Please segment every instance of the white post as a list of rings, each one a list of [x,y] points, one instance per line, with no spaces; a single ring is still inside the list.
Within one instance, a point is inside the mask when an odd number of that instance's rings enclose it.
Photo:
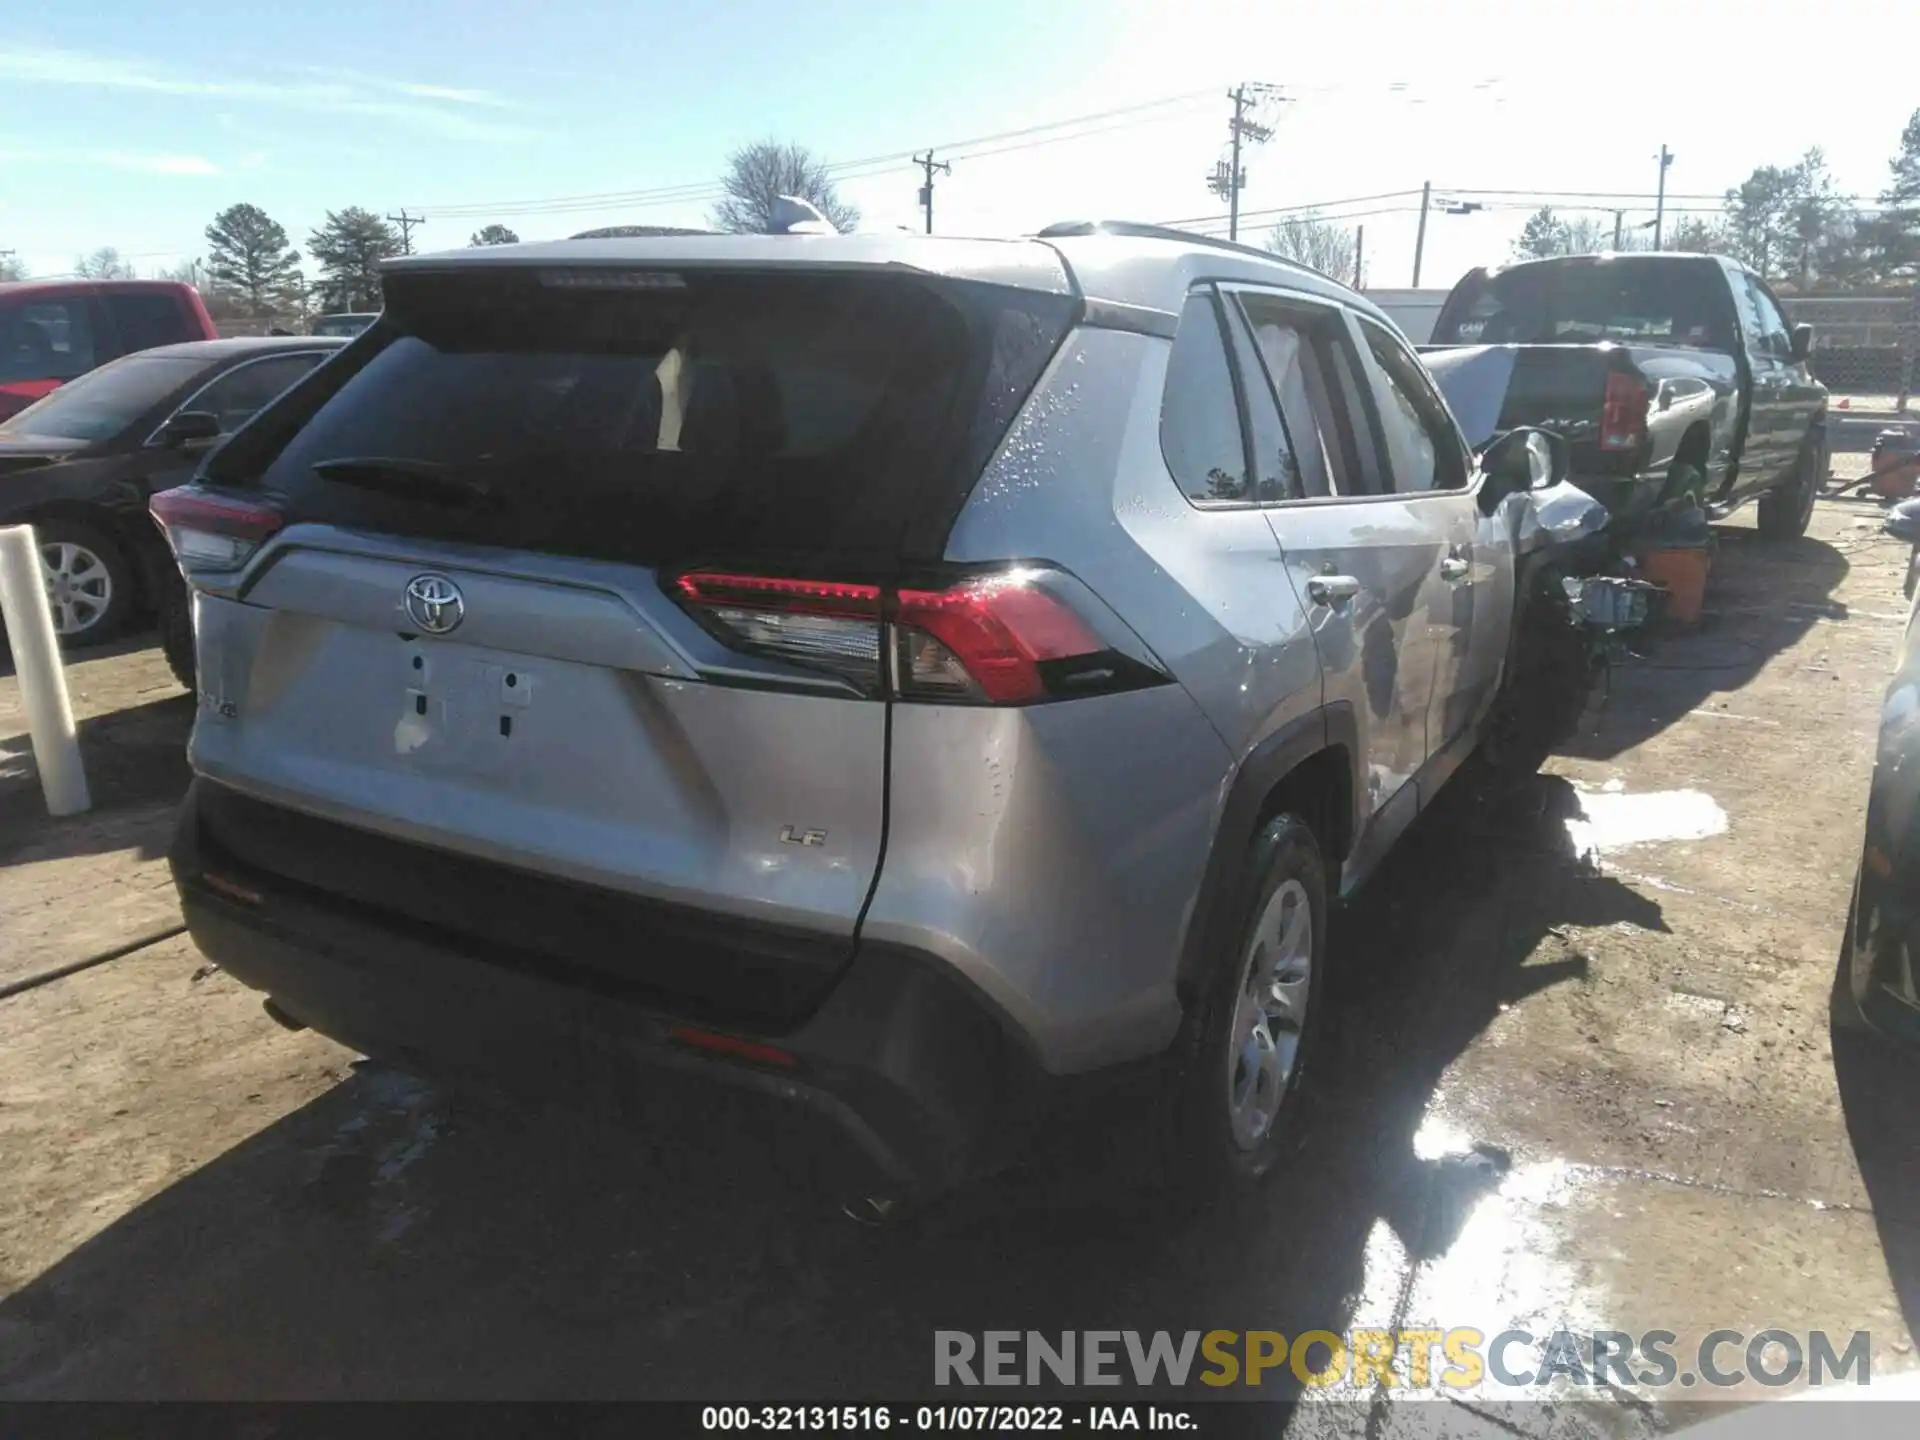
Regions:
[[[4,622],[46,805],[54,817],[82,813],[91,806],[36,540],[32,526],[0,527],[0,616]]]

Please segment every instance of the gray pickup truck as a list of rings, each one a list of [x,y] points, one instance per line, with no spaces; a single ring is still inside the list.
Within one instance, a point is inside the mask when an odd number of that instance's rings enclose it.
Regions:
[[[1558,433],[1570,444],[1573,481],[1608,507],[1618,537],[1663,508],[1700,503],[1714,519],[1757,500],[1759,529],[1775,539],[1802,535],[1827,465],[1827,390],[1807,370],[1812,330],[1790,324],[1763,280],[1734,260],[1718,256],[1663,253],[1560,257],[1469,272],[1450,292],[1422,354],[1475,446],[1516,426],[1536,426]]]

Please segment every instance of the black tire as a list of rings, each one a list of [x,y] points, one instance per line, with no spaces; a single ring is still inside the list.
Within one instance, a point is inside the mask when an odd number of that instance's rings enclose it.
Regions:
[[[31,521],[45,565],[65,564],[69,573],[68,601],[53,600],[55,627],[63,650],[105,642],[121,632],[137,608],[136,578],[118,538],[106,527],[63,517]],[[96,597],[101,603],[95,606],[87,602]]]
[[[1826,451],[1823,428],[1814,427],[1803,441],[1792,480],[1760,497],[1757,506],[1757,529],[1763,537],[1773,540],[1791,540],[1805,535],[1824,474]]]
[[[1314,831],[1300,817],[1285,813],[1269,822],[1252,843],[1235,904],[1230,951],[1213,957],[1203,989],[1184,1024],[1177,1045],[1177,1069],[1163,1147],[1166,1174],[1174,1191],[1195,1199],[1209,1198],[1228,1186],[1258,1180],[1291,1148],[1299,1133],[1304,1088],[1324,1025],[1327,906],[1325,867]],[[1291,915],[1283,888],[1300,896],[1310,928],[1303,1022],[1287,1031],[1298,1038],[1284,1083],[1263,1093],[1279,1096],[1270,1120],[1251,1143],[1236,1133],[1235,1078],[1245,1070],[1231,1062],[1239,1052],[1235,1022],[1243,992],[1250,997],[1254,933],[1276,904],[1282,917]]]
[[[178,682],[190,693],[196,692],[196,658],[189,597],[184,584],[177,576],[168,576],[159,581],[156,605],[156,619],[162,650],[169,667]]]
[[[1531,781],[1557,747],[1576,732],[1598,673],[1591,643],[1570,612],[1565,593],[1556,576],[1549,575],[1532,597],[1522,617],[1511,667],[1486,721],[1473,758],[1481,788],[1496,799]]]

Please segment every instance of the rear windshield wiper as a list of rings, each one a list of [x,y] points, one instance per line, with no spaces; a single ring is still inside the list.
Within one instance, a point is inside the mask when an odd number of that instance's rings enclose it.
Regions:
[[[397,457],[344,457],[316,462],[311,470],[327,481],[429,502],[467,505],[484,504],[493,500],[493,492],[485,481],[470,475],[455,472],[442,463]]]

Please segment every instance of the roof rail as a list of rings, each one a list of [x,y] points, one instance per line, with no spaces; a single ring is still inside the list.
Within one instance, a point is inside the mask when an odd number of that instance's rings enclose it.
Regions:
[[[1038,239],[1107,235],[1166,240],[1225,250],[1304,271],[1341,286],[1347,283],[1305,263],[1258,247],[1174,227],[1124,220],[1101,220],[1097,221],[1064,221],[1049,225],[1036,233]]]

